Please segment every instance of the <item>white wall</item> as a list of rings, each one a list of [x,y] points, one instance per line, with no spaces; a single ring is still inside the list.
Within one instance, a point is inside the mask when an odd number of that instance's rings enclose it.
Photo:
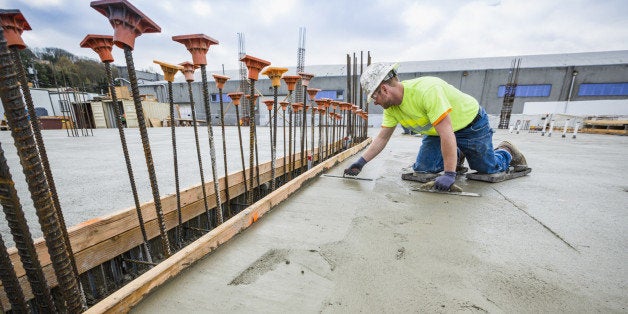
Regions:
[[[550,114],[585,115],[614,115],[621,116],[628,115],[628,99],[622,99],[618,100],[602,100],[580,101],[572,101],[568,103],[564,101],[556,102],[525,102],[524,105],[523,114]]]

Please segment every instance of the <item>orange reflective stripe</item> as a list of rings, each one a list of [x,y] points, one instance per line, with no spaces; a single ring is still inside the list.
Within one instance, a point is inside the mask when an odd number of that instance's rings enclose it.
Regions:
[[[431,124],[434,126],[435,126],[443,120],[452,110],[450,107],[446,112],[445,112],[436,120]]]

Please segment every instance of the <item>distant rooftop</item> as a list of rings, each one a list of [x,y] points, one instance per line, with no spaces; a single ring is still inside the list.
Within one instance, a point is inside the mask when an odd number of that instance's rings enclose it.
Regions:
[[[427,72],[442,72],[468,70],[503,69],[509,69],[514,58],[521,58],[521,68],[561,67],[572,66],[609,65],[628,64],[628,50],[613,51],[536,55],[476,58],[422,61],[412,61],[400,62],[399,72],[404,73]],[[346,76],[346,65],[305,65],[305,72],[313,74],[318,77],[333,76]],[[214,80],[211,76],[212,73],[225,75],[236,81],[239,77],[239,69],[227,70],[223,74],[221,70],[208,70],[208,80]],[[296,67],[288,67],[288,75],[296,75]],[[195,72],[195,81],[201,81],[200,71]],[[182,82],[184,81],[184,77],[180,76],[175,80]],[[260,75],[260,79],[266,79],[265,76]],[[387,62],[393,62],[396,60],[384,60]]]

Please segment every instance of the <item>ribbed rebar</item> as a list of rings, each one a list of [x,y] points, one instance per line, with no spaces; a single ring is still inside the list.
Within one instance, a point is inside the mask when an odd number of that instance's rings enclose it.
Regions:
[[[311,104],[311,127],[310,125],[311,131],[311,141],[310,145],[311,151],[309,157],[310,161],[308,164],[308,169],[312,167],[314,165],[314,161],[315,141],[315,109],[314,111],[315,102],[312,100],[310,100]]]
[[[110,62],[104,62],[108,85],[112,99],[116,125],[118,130],[129,179],[134,201],[136,212],[138,219],[138,224],[140,228],[143,240],[143,244],[142,246],[148,262],[152,262],[152,254],[149,248],[147,235],[140,203],[129,153],[123,125],[121,120],[122,116],[118,103],[117,95],[112,75]]]
[[[27,107],[33,132],[41,160],[44,172],[51,194],[55,211],[57,215],[61,229],[62,237],[68,250],[70,260],[72,268],[76,277],[79,275],[70,241],[68,235],[64,217],[60,204],[56,188],[42,136],[38,118],[35,109],[28,85],[28,81],[17,46],[10,48],[16,72],[17,72],[25,102]]]
[[[192,114],[193,126],[195,138],[195,142],[199,167],[199,171],[200,175],[202,191],[205,211],[208,219],[208,223],[209,225],[210,211],[207,198],[204,175],[202,160],[201,155],[200,144],[198,132],[197,121],[195,110],[195,105],[193,96],[192,85],[192,81],[188,81],[189,100],[190,100]]]
[[[172,82],[168,80],[168,93],[170,109],[171,133],[171,137],[173,152],[173,162],[175,182],[175,190],[177,206],[177,211],[178,223],[175,232],[176,233],[175,237],[177,242],[177,247],[182,248],[182,233],[181,229],[183,224],[182,220],[181,197],[180,192],[179,175],[178,166],[177,151],[176,138],[175,119],[174,115],[175,111],[174,103],[173,99]]]
[[[241,155],[242,170],[244,189],[245,187],[245,195],[248,199],[249,190],[247,182],[246,173],[245,158],[244,160],[243,145],[242,136],[240,122],[239,106],[235,105],[237,124],[239,142],[239,146]]]
[[[274,93],[273,112],[274,116],[273,117],[273,122],[272,129],[273,127],[272,136],[271,164],[272,162],[271,171],[272,180],[271,183],[271,191],[274,191],[276,187],[275,179],[276,175],[276,152],[277,134],[276,136],[277,130],[277,115],[278,93],[278,86],[274,86]]]
[[[160,238],[164,255],[168,258],[171,254],[170,243],[167,235],[158,186],[147,130],[142,104],[140,98],[139,91],[132,53],[131,47],[125,45],[124,50],[128,73],[131,84],[132,95],[136,112],[140,134],[144,150],[144,153],[151,187],[160,234]]]
[[[43,313],[54,312],[55,308],[53,300],[47,282],[37,255],[36,250],[15,186],[4,152],[0,143],[0,203],[1,203],[22,264],[31,287],[34,296],[35,304],[38,310]]]
[[[255,141],[255,102],[255,80],[251,79],[250,81],[251,89],[250,87],[249,108],[249,133],[250,137],[249,142],[249,167],[250,165],[249,174],[249,181],[250,179],[249,192],[250,192],[247,198],[247,205],[253,204],[253,197],[254,175],[254,157],[256,144]]]
[[[305,153],[306,145],[305,140],[306,142],[307,120],[307,86],[303,86],[303,93],[304,97],[303,108],[302,122],[301,135],[301,147],[300,145],[301,151],[301,160],[300,167],[301,171],[298,172],[301,173],[305,163],[306,154]]]
[[[28,305],[22,289],[20,285],[15,271],[12,264],[4,241],[0,235],[0,280],[2,281],[3,287],[11,305],[11,310],[15,313],[28,313]]]
[[[58,283],[62,293],[66,309],[70,313],[78,313],[83,309],[77,278],[72,267],[68,248],[64,239],[61,225],[53,204],[53,200],[44,171],[35,139],[27,115],[18,83],[17,75],[14,68],[3,34],[0,38],[0,94],[9,126],[23,169],[36,212],[38,217]]]
[[[288,180],[292,180],[292,173],[294,169],[293,142],[293,124],[292,111],[293,113],[292,106],[292,91],[289,91],[288,98],[289,103],[288,106],[289,115],[288,140],[288,158],[290,159],[289,166],[288,176]]]
[[[289,110],[287,106],[285,107],[282,106],[282,119],[283,139],[283,167],[284,185],[287,171],[287,157],[286,152],[287,154],[286,147],[286,116],[285,114],[287,109]]]
[[[227,156],[226,137],[224,115],[225,115],[224,111],[223,96],[223,92],[221,87],[219,93],[220,101],[219,99],[220,107],[220,112],[222,135],[223,157],[224,162],[224,166],[225,194],[226,200],[225,205],[225,209],[229,218],[232,215],[229,203],[230,198],[229,191],[228,171],[227,162]]]
[[[208,90],[208,86],[206,70],[206,65],[202,63],[201,67],[202,81],[204,100],[205,108],[207,119],[207,124],[209,140],[212,172],[214,186],[214,190],[216,206],[216,212],[218,225],[222,224],[223,220],[222,209],[222,204],[220,192],[218,182],[218,177],[216,167],[216,157],[213,133],[212,125],[211,120],[211,113]]]

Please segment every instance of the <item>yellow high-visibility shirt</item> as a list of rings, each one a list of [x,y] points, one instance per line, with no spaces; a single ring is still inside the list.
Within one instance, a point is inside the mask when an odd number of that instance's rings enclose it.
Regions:
[[[454,132],[467,126],[478,114],[479,104],[475,98],[460,91],[440,78],[427,76],[400,82],[404,85],[404,93],[402,103],[397,106],[392,106],[384,110],[382,126],[392,128],[399,124],[416,132],[428,135],[438,135],[433,126],[438,124],[448,113],[451,119]]]

